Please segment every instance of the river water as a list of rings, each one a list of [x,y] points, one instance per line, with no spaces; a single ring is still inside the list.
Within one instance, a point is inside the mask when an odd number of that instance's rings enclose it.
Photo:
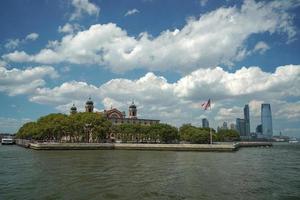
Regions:
[[[0,146],[0,200],[21,199],[68,199],[72,200],[81,199],[186,199],[293,199],[300,199],[300,144],[277,144],[271,148],[244,148],[232,153],[196,152],[138,151],[109,150],[59,151],[37,151],[14,146]]]

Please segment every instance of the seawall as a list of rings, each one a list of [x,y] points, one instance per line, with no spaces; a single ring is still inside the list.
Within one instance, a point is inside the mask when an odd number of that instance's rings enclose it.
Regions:
[[[35,142],[33,143],[27,140],[17,140],[16,143],[20,146],[30,148],[36,150],[143,150],[152,151],[150,150],[157,151],[191,151],[214,152],[233,152],[237,150],[242,147],[261,147],[272,146],[272,142],[241,142],[235,143],[215,144],[209,145],[211,144],[142,144],[136,143],[138,144],[130,143],[55,143],[49,142],[37,143]]]
[[[237,150],[237,145],[233,144],[212,144],[214,145],[206,144],[142,144],[120,143],[30,143],[29,148],[37,150],[146,150],[169,151],[210,151],[229,152]]]

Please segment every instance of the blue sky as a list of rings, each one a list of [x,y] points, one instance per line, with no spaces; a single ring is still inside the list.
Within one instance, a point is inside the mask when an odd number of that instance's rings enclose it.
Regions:
[[[300,126],[300,93],[298,85],[300,84],[299,29],[300,25],[299,10],[300,1],[256,1],[252,0],[242,1],[227,0],[219,1],[192,0],[188,1],[174,1],[142,0],[138,1],[72,0],[61,1],[57,0],[2,0],[0,4],[0,84],[0,132],[15,132],[23,123],[49,113],[58,112],[68,113],[70,107],[74,102],[80,111],[89,95],[95,102],[97,110],[102,110],[113,106],[125,111],[133,98],[137,103],[139,117],[154,118],[178,126],[184,123],[201,124],[201,118],[207,117],[215,128],[225,122],[234,123],[236,117],[241,117],[244,104],[250,104],[251,132],[260,122],[260,103],[270,103],[272,108],[274,129],[275,136],[281,130],[283,134],[299,136]],[[208,98],[212,98],[214,103],[211,111],[205,112],[198,106]]]

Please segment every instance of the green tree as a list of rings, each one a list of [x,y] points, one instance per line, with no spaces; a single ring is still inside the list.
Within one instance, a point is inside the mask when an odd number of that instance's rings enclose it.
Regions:
[[[221,141],[235,141],[240,139],[239,133],[235,130],[227,129],[221,129],[220,131],[219,129],[217,136],[218,134],[218,140]]]

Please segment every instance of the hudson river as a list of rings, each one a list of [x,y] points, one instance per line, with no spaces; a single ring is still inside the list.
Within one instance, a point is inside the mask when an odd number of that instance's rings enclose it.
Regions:
[[[138,199],[193,199],[197,200],[204,199],[289,199],[300,199],[300,144],[276,144],[271,148],[243,148],[234,153],[192,152],[140,151],[103,150],[85,151],[37,151],[14,146],[0,146],[0,200],[21,199],[68,199],[72,200],[81,199]]]

